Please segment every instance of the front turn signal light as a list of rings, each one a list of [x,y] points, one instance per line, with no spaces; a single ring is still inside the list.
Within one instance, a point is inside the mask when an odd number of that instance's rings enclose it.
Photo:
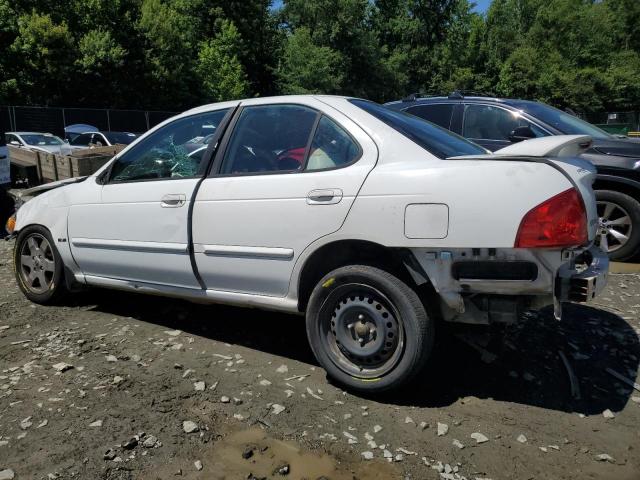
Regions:
[[[5,227],[6,230],[9,235],[11,235],[14,233],[16,225],[16,216],[14,213],[7,221]]]

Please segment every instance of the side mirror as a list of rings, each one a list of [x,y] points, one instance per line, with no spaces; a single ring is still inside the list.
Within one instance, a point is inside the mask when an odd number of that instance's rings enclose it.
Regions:
[[[14,146],[18,146],[19,148],[20,144],[18,141],[15,140],[11,140],[9,144]]]
[[[519,126],[512,131],[509,135],[509,140],[514,143],[534,138],[536,138],[536,136],[532,129],[528,126]]]

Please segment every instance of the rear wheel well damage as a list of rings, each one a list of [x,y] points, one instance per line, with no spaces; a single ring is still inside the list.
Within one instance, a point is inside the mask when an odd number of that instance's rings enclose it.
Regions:
[[[423,300],[428,296],[435,293],[426,275],[409,250],[402,248],[389,248],[373,242],[359,240],[340,240],[323,246],[314,252],[306,261],[299,276],[298,289],[298,308],[301,313],[305,311],[311,294],[317,283],[328,273],[338,268],[349,265],[365,265],[377,267],[397,277],[415,290]]]

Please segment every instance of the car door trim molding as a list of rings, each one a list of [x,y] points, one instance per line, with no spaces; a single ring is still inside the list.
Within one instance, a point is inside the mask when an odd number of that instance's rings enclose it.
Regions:
[[[71,239],[71,244],[77,248],[86,248],[130,251],[156,253],[181,254],[188,254],[187,244],[138,241],[112,240],[85,238],[78,237]]]
[[[202,245],[202,250],[205,255],[212,256],[221,256],[241,258],[255,258],[279,260],[291,260],[294,256],[294,250],[290,248],[274,247],[235,246],[231,245]]]

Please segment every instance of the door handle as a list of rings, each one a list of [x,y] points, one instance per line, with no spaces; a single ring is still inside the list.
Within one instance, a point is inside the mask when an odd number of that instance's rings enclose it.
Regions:
[[[338,189],[322,189],[318,190],[314,190],[310,192],[307,197],[307,204],[312,205],[317,205],[322,204],[322,205],[339,203],[341,200],[343,195],[342,190]]]
[[[186,194],[168,194],[163,196],[161,200],[161,208],[175,208],[182,207],[186,202]]]

